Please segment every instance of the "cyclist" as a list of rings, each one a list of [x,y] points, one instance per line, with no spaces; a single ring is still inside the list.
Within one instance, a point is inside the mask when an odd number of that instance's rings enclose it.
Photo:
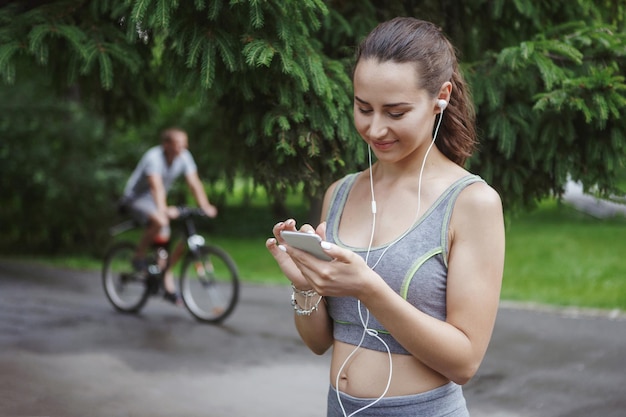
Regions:
[[[166,243],[169,239],[169,221],[179,216],[176,206],[167,206],[167,194],[176,179],[183,175],[199,207],[210,217],[217,216],[217,208],[210,203],[198,174],[196,165],[192,155],[188,149],[188,134],[179,128],[168,128],[161,133],[161,144],[150,149],[143,155],[127,182],[120,203],[120,208],[131,215],[138,223],[145,227],[133,260],[133,267],[137,270],[143,270],[148,266],[145,259],[148,247],[154,242]],[[180,244],[172,254],[168,268],[164,274],[164,298],[175,304],[180,304],[180,297],[176,289],[172,268],[182,253],[183,248]]]

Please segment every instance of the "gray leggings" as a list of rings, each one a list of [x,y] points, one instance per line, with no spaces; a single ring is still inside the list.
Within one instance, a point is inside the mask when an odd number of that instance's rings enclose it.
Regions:
[[[461,386],[451,382],[450,383],[426,392],[412,395],[391,397],[385,397],[370,407],[358,412],[356,416],[363,417],[470,417],[467,409]],[[357,398],[340,392],[341,401],[345,410],[345,416],[349,416],[357,410],[373,402],[376,398]],[[330,386],[328,396],[327,417],[345,417],[337,398],[337,392],[334,387]]]

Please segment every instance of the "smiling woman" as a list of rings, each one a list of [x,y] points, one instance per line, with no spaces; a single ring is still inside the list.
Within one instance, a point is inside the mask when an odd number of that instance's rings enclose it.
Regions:
[[[355,128],[377,159],[368,170],[348,175],[330,186],[325,195],[320,226],[300,225],[299,230],[321,236],[321,248],[333,261],[322,260],[288,245],[280,233],[297,230],[294,218],[277,223],[266,245],[293,286],[292,302],[297,329],[306,345],[318,355],[332,347],[331,371],[327,413],[329,417],[355,415],[372,416],[407,415],[463,417],[468,415],[461,386],[475,374],[485,354],[494,325],[499,300],[504,258],[504,231],[502,209],[498,194],[481,179],[462,167],[475,146],[474,113],[450,43],[436,25],[411,18],[397,18],[377,26],[358,47],[353,78]],[[314,300],[316,309],[307,308]]]
[[[432,99],[427,91],[418,89],[417,84],[405,82],[415,78],[414,65],[410,63],[380,62],[373,58],[361,60],[354,73],[355,108],[354,113],[355,125],[359,133],[369,146],[379,151],[375,153],[379,159],[409,158],[408,164],[421,163],[424,155],[415,151],[425,142],[431,143],[434,118],[428,110],[432,105]],[[442,87],[438,97],[446,101],[450,98],[451,83],[446,81]]]

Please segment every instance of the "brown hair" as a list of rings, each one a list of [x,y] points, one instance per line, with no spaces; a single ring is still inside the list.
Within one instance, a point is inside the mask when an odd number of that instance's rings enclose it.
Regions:
[[[380,62],[415,63],[419,88],[426,90],[432,97],[436,97],[445,81],[451,81],[452,89],[450,100],[445,111],[436,143],[437,148],[452,161],[462,166],[476,148],[475,113],[467,85],[459,71],[455,49],[440,29],[432,23],[408,17],[398,17],[378,25],[361,43],[357,49],[355,65],[362,59],[375,59]]]

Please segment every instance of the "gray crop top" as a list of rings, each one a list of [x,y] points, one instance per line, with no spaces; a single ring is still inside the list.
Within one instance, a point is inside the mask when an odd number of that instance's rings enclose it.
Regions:
[[[395,241],[376,266],[375,271],[400,295],[419,310],[440,320],[446,320],[447,252],[448,228],[455,201],[460,192],[470,184],[484,180],[474,175],[469,175],[460,179],[450,186],[412,227]],[[327,297],[328,311],[334,322],[334,339],[357,346],[361,340],[363,332],[363,326],[359,317],[357,300],[352,297]],[[349,193],[359,173],[355,173],[344,177],[336,187],[328,212],[326,237],[328,241],[351,250],[365,258],[367,249],[352,247],[343,243],[338,237],[339,222]],[[378,336],[384,340],[392,353],[409,354],[383,327],[374,316],[370,314],[367,327],[378,331]],[[366,336],[360,346],[379,351],[386,351],[385,346],[374,337]],[[368,263],[374,266],[389,244],[371,248]],[[361,306],[363,317],[366,318],[366,308]]]

